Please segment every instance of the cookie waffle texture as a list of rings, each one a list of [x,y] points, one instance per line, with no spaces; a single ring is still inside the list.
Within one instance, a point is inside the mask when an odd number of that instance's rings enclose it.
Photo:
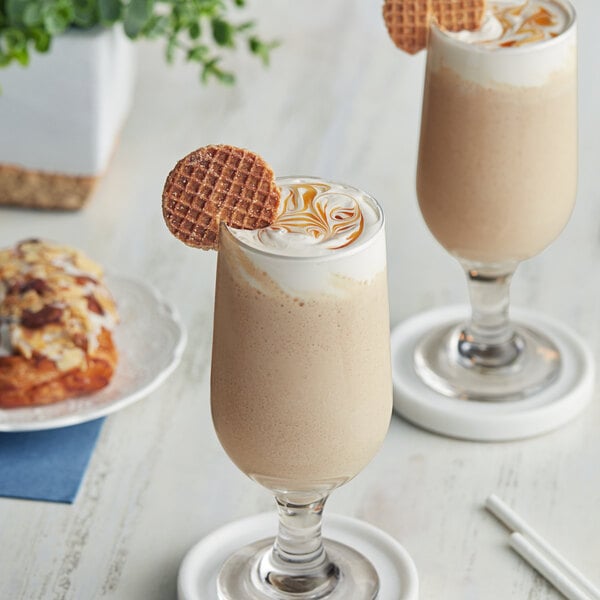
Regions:
[[[189,154],[178,162],[166,179],[162,199],[163,215],[168,228],[179,240],[192,247],[204,249],[217,249],[219,242],[219,228],[221,222],[238,229],[259,229],[269,226],[276,217],[281,193],[276,185],[273,171],[261,157],[247,150],[227,145],[215,145],[201,148]]]
[[[386,0],[383,7],[383,16],[389,35],[397,47],[411,54],[415,53],[426,47],[428,37],[429,25],[432,14],[432,0]]]
[[[486,5],[485,0],[385,0],[383,7],[383,16],[389,35],[397,47],[411,54],[426,48],[431,22],[434,18],[439,27],[448,31],[475,30],[481,26],[484,17]]]
[[[433,6],[433,15],[440,27],[449,31],[474,30],[479,29],[483,20],[486,6],[484,0],[432,0]]]
[[[11,165],[0,164],[0,205],[40,209],[61,210],[76,210],[82,208],[95,188],[99,177],[87,176],[73,176],[30,170]]]

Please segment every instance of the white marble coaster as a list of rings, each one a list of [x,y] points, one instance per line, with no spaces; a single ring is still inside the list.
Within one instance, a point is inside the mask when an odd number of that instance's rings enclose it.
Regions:
[[[245,545],[276,534],[277,516],[274,512],[260,514],[230,523],[206,536],[187,553],[180,567],[178,578],[178,600],[217,600],[216,585],[216,577],[223,563],[231,554]],[[343,543],[357,550],[370,560],[380,576],[380,590],[377,600],[418,600],[418,579],[415,565],[406,551],[394,538],[368,523],[355,519],[338,515],[324,513],[323,528],[324,537]]]
[[[506,441],[536,436],[553,430],[567,423],[582,411],[593,398],[595,366],[591,351],[579,335],[555,319],[529,311],[514,309],[510,315],[518,322],[524,322],[542,331],[552,339],[561,353],[562,367],[559,377],[547,388],[527,399],[501,402],[476,402],[447,397],[429,388],[416,374],[413,365],[413,356],[416,345],[431,328],[452,324],[466,319],[469,311],[467,306],[451,306],[424,312],[402,322],[392,330],[392,363],[394,390],[394,407],[397,413],[409,421],[430,431],[447,436],[478,441]]]

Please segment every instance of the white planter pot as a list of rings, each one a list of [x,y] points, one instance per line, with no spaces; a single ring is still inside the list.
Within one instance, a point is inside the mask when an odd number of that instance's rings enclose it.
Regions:
[[[2,90],[0,97],[0,204],[47,208],[73,209],[81,207],[92,191],[99,177],[106,169],[132,101],[134,60],[132,45],[118,26],[109,29],[97,28],[89,31],[71,30],[54,40],[50,52],[42,55],[34,53],[28,67],[14,66],[0,70]]]

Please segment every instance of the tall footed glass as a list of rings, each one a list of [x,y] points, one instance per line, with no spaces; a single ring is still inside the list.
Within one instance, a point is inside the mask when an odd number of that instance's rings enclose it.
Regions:
[[[389,426],[392,403],[385,245],[383,215],[376,202],[358,189],[308,178],[280,178],[284,210],[272,228],[248,233],[222,227],[217,270],[211,384],[211,404],[215,430],[224,449],[242,471],[274,493],[279,514],[279,530],[275,539],[260,540],[238,551],[224,564],[217,581],[221,600],[294,599],[371,599],[377,597],[378,577],[373,567],[361,554],[342,544],[321,539],[321,515],[328,495],[363,469],[379,449]]]
[[[445,395],[475,400],[508,400],[529,397],[553,383],[561,370],[561,358],[556,345],[542,332],[509,320],[509,284],[518,263],[538,254],[559,235],[569,218],[575,200],[577,173],[577,71],[575,11],[568,2],[553,0],[531,0],[527,3],[507,0],[490,4],[492,13],[481,32],[452,34],[433,27],[430,35],[423,106],[417,180],[419,205],[428,227],[445,249],[458,259],[467,274],[472,310],[470,321],[430,332],[415,349],[415,370],[430,387]],[[483,43],[484,35],[493,33],[492,26],[514,27],[514,36]]]

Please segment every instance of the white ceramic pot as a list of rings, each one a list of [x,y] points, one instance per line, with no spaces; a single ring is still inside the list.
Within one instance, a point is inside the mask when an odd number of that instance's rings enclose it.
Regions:
[[[119,26],[108,29],[71,30],[55,39],[48,54],[34,54],[28,67],[16,65],[0,70],[1,91],[0,98],[0,203],[41,208],[80,208],[91,193],[99,176],[106,170],[131,103],[133,87],[134,62],[133,47]]]

